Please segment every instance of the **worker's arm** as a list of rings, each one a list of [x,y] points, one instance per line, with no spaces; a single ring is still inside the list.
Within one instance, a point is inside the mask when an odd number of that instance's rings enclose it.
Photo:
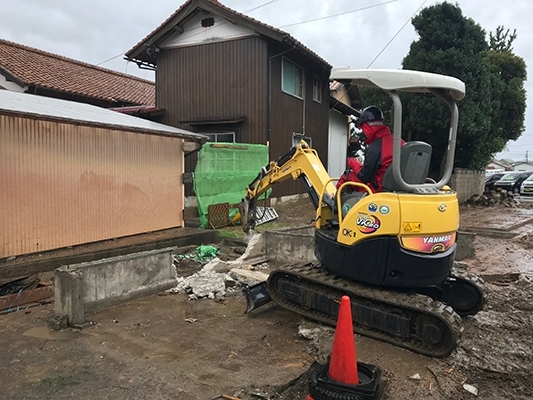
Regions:
[[[358,174],[362,168],[362,166],[361,162],[356,159],[352,157],[348,158],[348,164],[351,170],[354,171],[355,174]]]
[[[361,169],[357,175],[360,180],[365,184],[372,183],[376,176],[381,160],[381,141],[376,141],[372,143],[372,145],[368,146],[366,150],[364,163]]]

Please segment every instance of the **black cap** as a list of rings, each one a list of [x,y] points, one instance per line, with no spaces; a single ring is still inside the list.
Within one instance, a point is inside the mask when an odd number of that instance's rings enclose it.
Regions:
[[[378,107],[374,106],[369,106],[364,109],[361,114],[359,118],[359,124],[366,123],[364,122],[379,121],[383,121],[384,117],[382,112]]]

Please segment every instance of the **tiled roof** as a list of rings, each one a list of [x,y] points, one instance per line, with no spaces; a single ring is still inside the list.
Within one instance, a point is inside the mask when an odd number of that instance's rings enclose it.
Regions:
[[[146,62],[145,55],[145,49],[148,45],[155,44],[160,37],[166,32],[172,29],[180,21],[175,19],[182,11],[194,4],[198,7],[209,5],[213,6],[213,9],[218,10],[225,14],[233,15],[255,25],[263,30],[260,33],[276,38],[288,45],[293,46],[327,66],[331,68],[330,64],[308,48],[294,38],[288,33],[243,14],[225,6],[217,0],[188,0],[158,27],[126,53],[126,57],[131,60],[138,60]]]
[[[155,105],[155,84],[150,81],[89,64],[8,41],[0,39],[0,73],[7,73],[24,85],[33,85],[39,88],[44,88],[107,101],[132,104]]]

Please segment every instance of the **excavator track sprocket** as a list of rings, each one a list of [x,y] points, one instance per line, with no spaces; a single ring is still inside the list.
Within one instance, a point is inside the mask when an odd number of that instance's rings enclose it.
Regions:
[[[300,264],[279,268],[271,273],[268,280],[268,291],[273,300],[282,307],[306,317],[335,327],[341,296],[346,295],[350,296],[354,332],[402,347],[421,354],[434,357],[444,357],[450,354],[455,347],[462,331],[461,320],[451,307],[420,294],[410,294],[363,285],[334,275],[320,265]]]
[[[462,317],[476,314],[483,309],[486,302],[483,279],[474,274],[464,271],[453,269],[445,286],[445,292],[442,300],[454,308],[454,310]]]

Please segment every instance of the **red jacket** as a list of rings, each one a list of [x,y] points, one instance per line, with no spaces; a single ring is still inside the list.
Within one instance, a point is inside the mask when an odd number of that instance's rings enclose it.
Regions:
[[[394,138],[389,129],[386,125],[368,125],[365,130],[367,148],[365,152],[365,158],[364,163],[361,169],[357,174],[358,180],[369,185],[373,192],[379,192],[383,191],[382,181],[385,171],[392,162],[393,148],[393,140]],[[402,139],[401,143],[402,147],[405,142]]]
[[[354,158],[348,158],[348,163],[349,167],[340,178],[337,182],[336,186],[337,190],[343,184],[347,181],[361,182],[357,177],[357,175],[361,169],[362,165],[359,161]],[[354,187],[350,187],[354,190],[358,190]]]

